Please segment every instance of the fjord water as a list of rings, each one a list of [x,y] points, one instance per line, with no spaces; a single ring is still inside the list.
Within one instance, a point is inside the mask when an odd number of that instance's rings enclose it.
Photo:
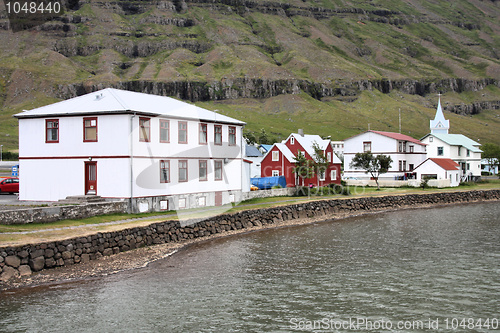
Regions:
[[[334,328],[334,323],[360,320],[391,323],[394,327],[370,331],[442,332],[471,331],[485,332],[492,331],[480,326],[470,329],[451,330],[452,319],[470,318],[486,320],[500,317],[500,203],[485,203],[393,212],[301,226],[258,232],[199,243],[144,268],[120,273],[102,278],[0,294],[0,332],[231,332],[277,332],[304,331],[321,322],[313,331],[367,331],[361,327]],[[427,326],[402,329],[396,329],[398,321],[411,322],[422,321]],[[440,326],[428,328],[429,319]]]

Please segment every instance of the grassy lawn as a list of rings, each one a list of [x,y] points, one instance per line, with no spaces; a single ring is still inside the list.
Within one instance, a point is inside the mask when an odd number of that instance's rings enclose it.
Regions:
[[[39,224],[41,223],[11,225],[0,225],[0,246],[26,244],[37,242],[57,240],[67,238],[80,237],[99,232],[103,232],[136,227],[167,220],[182,220],[198,218],[205,218],[226,213],[232,213],[252,209],[259,209],[300,203],[315,200],[345,199],[359,197],[443,192],[458,191],[500,189],[500,179],[489,179],[481,183],[472,183],[453,188],[428,188],[424,190],[420,188],[382,188],[378,191],[376,187],[351,187],[349,196],[339,195],[288,197],[257,198],[244,201],[234,206],[208,207],[201,209],[193,209],[178,211],[159,212],[136,214],[111,214],[82,219],[75,219]]]

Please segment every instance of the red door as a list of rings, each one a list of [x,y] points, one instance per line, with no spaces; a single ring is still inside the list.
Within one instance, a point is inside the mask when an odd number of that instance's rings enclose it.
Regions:
[[[85,195],[96,195],[97,193],[97,162],[85,162]]]
[[[219,192],[215,192],[215,206],[222,206],[222,192],[218,191]]]

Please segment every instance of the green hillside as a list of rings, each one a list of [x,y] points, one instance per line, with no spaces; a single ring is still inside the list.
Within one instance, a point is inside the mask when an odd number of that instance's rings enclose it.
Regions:
[[[400,110],[403,133],[419,138],[428,132],[429,119],[434,116],[438,93],[443,93],[442,102],[453,133],[462,133],[481,142],[500,143],[500,1],[484,0],[414,0],[315,0],[267,1],[259,0],[125,1],[74,1],[63,16],[29,30],[12,32],[6,14],[0,14],[0,141],[9,150],[17,149],[17,123],[12,114],[109,86],[176,97],[248,122],[247,131],[259,133],[263,127],[276,140],[302,128],[308,133],[331,137],[340,140],[368,129],[398,131]]]

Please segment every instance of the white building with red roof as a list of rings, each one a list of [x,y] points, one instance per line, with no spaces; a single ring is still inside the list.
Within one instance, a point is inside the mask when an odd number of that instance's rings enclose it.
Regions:
[[[376,131],[371,130],[349,138],[344,141],[344,177],[349,178],[353,177],[355,178],[366,179],[371,176],[361,169],[351,168],[350,164],[356,153],[365,152],[370,152],[374,155],[386,155],[391,157],[392,161],[391,167],[387,173],[380,175],[380,179],[385,180],[394,180],[403,179],[413,176],[413,172],[414,168],[422,163],[426,158],[426,145],[418,140],[406,135],[400,133]]]
[[[454,187],[459,185],[460,181],[460,165],[451,159],[447,158],[428,158],[414,169],[418,181],[425,178],[439,181],[437,187]]]

